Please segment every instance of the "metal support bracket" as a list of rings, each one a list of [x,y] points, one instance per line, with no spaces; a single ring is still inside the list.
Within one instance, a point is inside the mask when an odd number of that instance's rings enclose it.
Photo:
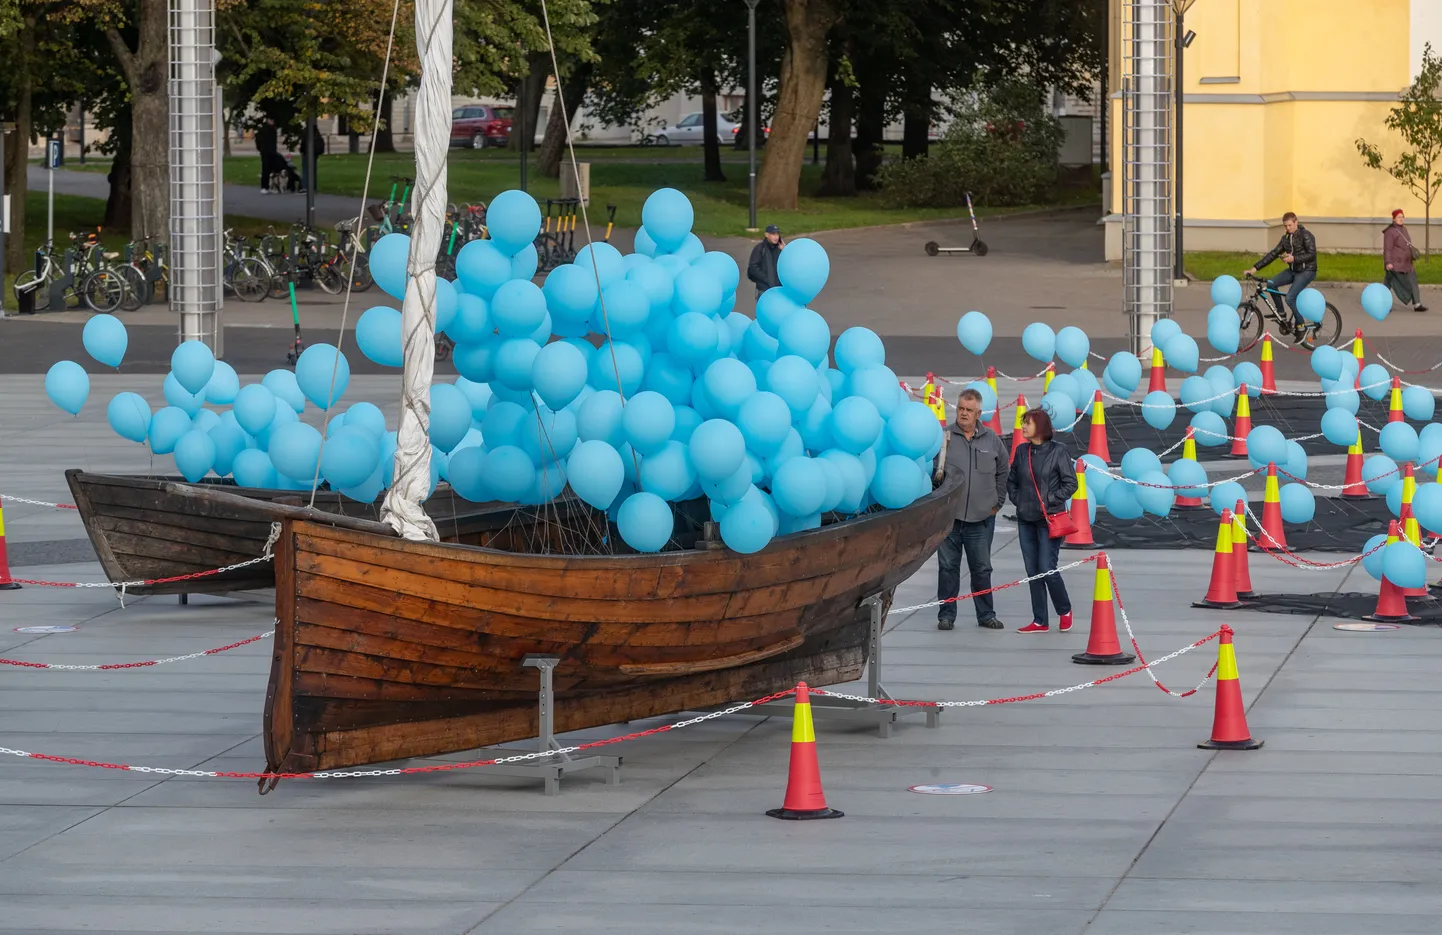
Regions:
[[[546,796],[559,795],[561,775],[596,768],[609,769],[607,780],[608,785],[619,785],[622,757],[593,755],[573,757],[563,752],[554,735],[554,694],[553,671],[560,662],[560,657],[554,655],[528,654],[523,658],[522,666],[540,669],[540,685],[538,693],[539,717],[538,752],[550,754],[525,763],[495,765],[485,768],[487,773],[543,779]],[[514,755],[517,751],[510,748],[487,748],[486,752],[500,756]]]

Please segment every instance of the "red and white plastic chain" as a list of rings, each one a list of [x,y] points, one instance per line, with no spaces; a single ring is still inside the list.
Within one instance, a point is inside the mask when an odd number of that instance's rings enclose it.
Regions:
[[[0,500],[10,501],[30,505],[69,510],[78,510],[78,507],[72,504],[56,503],[36,500],[8,495],[4,494],[0,494]]]
[[[1371,350],[1373,356],[1379,360],[1389,368],[1397,373],[1414,375],[1431,373],[1442,367],[1442,361],[1422,370],[1413,370],[1405,369],[1387,359],[1376,346],[1364,335],[1362,339],[1365,346]]]
[[[1356,484],[1323,484],[1306,480],[1291,474],[1278,466],[1278,473],[1293,481],[1315,489],[1336,490],[1345,489]],[[1399,466],[1365,481],[1368,483],[1388,477],[1401,471],[1403,467]],[[1433,458],[1416,463],[1415,466],[1418,470],[1434,461],[1442,461],[1442,454]]]
[[[1235,476],[1205,483],[1192,485],[1166,485],[1149,483],[1135,480],[1088,463],[1087,473],[1100,473],[1116,481],[1122,481],[1136,486],[1176,491],[1182,489],[1202,489],[1211,488],[1224,483],[1235,482],[1260,474],[1265,473],[1265,469],[1253,469]]]
[[[1053,365],[1049,365],[1031,376],[1014,376],[1006,373],[998,368],[996,371],[996,375],[1008,380],[1019,382],[1025,382],[1044,377],[1048,370]]]
[[[790,688],[764,697],[661,726],[620,736],[565,747],[548,751],[539,751],[483,760],[386,769],[287,773],[265,772],[243,772],[176,769],[115,763],[36,753],[0,746],[0,754],[63,764],[155,775],[257,780],[288,779],[334,779],[369,778],[458,771],[494,765],[510,764],[551,757],[557,754],[572,754],[684,728],[738,712],[795,694],[796,689]]]
[[[1326,570],[1350,566],[1385,547],[1385,541],[1363,553],[1346,559],[1333,562],[1318,562],[1302,557],[1285,546],[1279,545],[1263,528],[1260,520],[1247,504],[1246,511],[1247,516],[1266,539],[1252,535],[1250,525],[1247,530],[1248,539],[1257,545],[1262,551],[1275,559],[1291,566],[1305,570]]]
[[[1174,654],[1152,663],[1148,664],[1131,627],[1117,582],[1114,564],[1109,555],[1108,574],[1119,613],[1131,645],[1137,657],[1158,689],[1173,697],[1185,698],[1195,694],[1205,687],[1217,670],[1220,660],[1214,662],[1211,668],[1195,687],[1180,692],[1167,688],[1156,676],[1152,670],[1153,665],[1179,654]],[[1185,648],[1183,652],[1200,645],[1219,635],[1219,631]]]
[[[109,671],[145,668],[216,655],[269,638],[275,634],[275,629],[222,646],[195,653],[158,659],[132,662],[85,665],[46,663],[18,660],[0,657],[0,665],[5,665],[24,668],[72,671]]]
[[[1061,567],[983,590],[960,595],[954,598],[933,601],[901,608],[894,608],[888,611],[888,616],[903,614],[964,600],[1015,587],[1048,577],[1096,561],[1101,552],[1099,552]]]

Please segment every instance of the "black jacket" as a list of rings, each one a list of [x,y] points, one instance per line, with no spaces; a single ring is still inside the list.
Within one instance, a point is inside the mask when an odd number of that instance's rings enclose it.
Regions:
[[[777,273],[777,262],[781,248],[779,244],[774,245],[764,239],[753,248],[748,264],[747,275],[749,280],[757,285],[758,293],[781,285]]]
[[[1288,253],[1292,254],[1294,259],[1290,266],[1292,272],[1313,271],[1318,270],[1316,242],[1314,235],[1299,223],[1296,233],[1284,233],[1276,246],[1259,260],[1254,266],[1259,270]]]
[[[1016,505],[1018,519],[1027,522],[1043,522],[1044,518],[1035,491],[1039,489],[1046,502],[1045,513],[1052,514],[1067,510],[1067,502],[1077,489],[1077,481],[1070,449],[1053,439],[1039,446],[1025,443],[1016,452],[1007,481],[1007,497]],[[1035,488],[1033,484],[1033,469],[1035,473]]]

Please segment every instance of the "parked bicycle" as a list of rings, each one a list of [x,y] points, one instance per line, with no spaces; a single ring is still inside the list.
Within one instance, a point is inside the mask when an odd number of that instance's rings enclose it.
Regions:
[[[1331,302],[1327,302],[1321,320],[1317,322],[1305,321],[1286,304],[1286,294],[1263,279],[1246,273],[1247,291],[1237,310],[1240,316],[1241,345],[1238,352],[1249,350],[1258,343],[1264,330],[1264,319],[1274,322],[1281,337],[1290,337],[1293,342],[1309,349],[1325,345],[1334,345],[1341,336],[1342,324],[1340,313]]]

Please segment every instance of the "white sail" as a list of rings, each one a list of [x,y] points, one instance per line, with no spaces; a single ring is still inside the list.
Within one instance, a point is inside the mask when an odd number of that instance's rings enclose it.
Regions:
[[[451,126],[453,24],[452,0],[415,0],[415,20],[418,50],[421,62],[421,81],[415,100],[414,137],[416,175],[408,273],[402,312],[403,371],[401,408],[394,465],[394,477],[383,504],[381,517],[402,537],[412,540],[438,540],[436,527],[421,505],[431,491],[430,390],[434,369],[434,333],[436,290],[435,264],[443,234],[447,195],[447,158]]]

